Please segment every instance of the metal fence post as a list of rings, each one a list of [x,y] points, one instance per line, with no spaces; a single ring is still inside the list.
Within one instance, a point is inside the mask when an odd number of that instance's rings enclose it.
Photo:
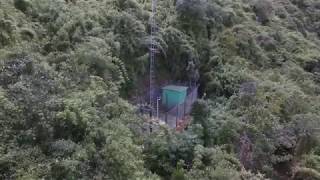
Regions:
[[[184,105],[183,117],[184,116],[186,115],[186,105],[188,101],[188,98],[186,102],[185,101],[183,105]]]
[[[178,123],[179,109],[179,105],[177,108],[176,121],[176,129],[178,127]]]
[[[169,109],[168,106],[168,96],[169,95],[165,94],[166,95],[165,100],[166,108],[165,106],[166,112],[165,118],[166,124],[168,124],[168,118],[167,120],[168,116]]]

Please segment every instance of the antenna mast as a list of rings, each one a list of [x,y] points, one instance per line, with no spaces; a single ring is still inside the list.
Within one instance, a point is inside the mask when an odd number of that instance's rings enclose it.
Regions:
[[[155,92],[155,66],[156,54],[158,50],[157,43],[155,39],[157,31],[158,31],[158,27],[155,20],[155,16],[157,12],[157,0],[152,0],[152,11],[150,19],[150,25],[151,29],[150,38],[150,44],[149,49],[150,57],[150,61],[149,65],[150,65],[149,84],[149,88],[150,94],[149,101],[152,112],[152,114],[154,110],[155,96],[154,98]]]

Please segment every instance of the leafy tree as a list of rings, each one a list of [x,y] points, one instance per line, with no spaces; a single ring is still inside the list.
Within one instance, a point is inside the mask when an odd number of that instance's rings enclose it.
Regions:
[[[199,81],[201,99],[194,104],[191,123],[185,131],[179,133],[162,126],[149,135],[144,132],[144,118],[137,116],[134,104],[138,96],[144,96],[147,75],[151,1],[143,0],[109,0],[105,1],[85,0],[70,1],[56,0],[13,0],[0,2],[0,179],[171,179],[319,179],[319,158],[320,154],[319,135],[319,82],[320,6],[318,0],[289,0],[285,1],[265,0],[248,1],[244,0],[170,0],[158,2],[156,20],[159,28],[155,38],[159,51],[156,58],[157,80],[160,84],[167,81]]]
[[[273,9],[272,5],[272,1],[266,0],[257,0],[254,5],[254,10],[256,13],[259,21],[263,24],[265,24],[269,22],[271,18]]]

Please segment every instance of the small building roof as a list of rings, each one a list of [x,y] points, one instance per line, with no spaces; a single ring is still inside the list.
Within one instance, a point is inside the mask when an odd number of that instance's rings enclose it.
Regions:
[[[181,92],[185,91],[189,88],[184,86],[169,85],[167,86],[162,87],[163,90],[169,90]]]

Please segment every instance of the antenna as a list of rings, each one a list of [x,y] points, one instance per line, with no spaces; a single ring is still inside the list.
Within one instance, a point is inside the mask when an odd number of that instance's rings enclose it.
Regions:
[[[149,49],[150,57],[150,61],[149,65],[150,65],[149,84],[149,88],[150,94],[149,101],[152,113],[153,113],[154,109],[155,97],[154,98],[155,90],[155,68],[156,54],[158,51],[157,43],[155,39],[156,34],[158,30],[158,27],[155,20],[155,17],[157,9],[157,0],[152,0],[152,11],[150,19],[151,32],[150,35],[150,45]]]

